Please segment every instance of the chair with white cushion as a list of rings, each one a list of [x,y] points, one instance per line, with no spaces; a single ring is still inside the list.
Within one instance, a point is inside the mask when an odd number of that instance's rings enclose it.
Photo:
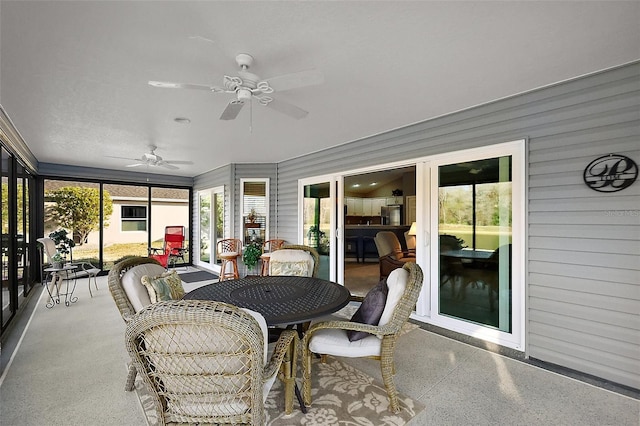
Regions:
[[[296,377],[283,377],[287,370],[286,363],[295,363],[298,334],[290,329],[282,332],[270,360],[267,351],[267,325],[261,314],[221,302],[190,300],[156,302],[135,315],[127,325],[125,342],[126,347],[152,398],[160,424],[242,424],[265,425],[264,402],[277,376],[285,383],[285,411],[291,414],[293,402],[293,383]]]
[[[390,231],[381,231],[376,234],[374,240],[379,256],[380,278],[381,280],[387,277],[391,271],[397,268],[402,268],[405,263],[410,262],[415,262],[415,252],[411,253],[402,250],[401,244],[396,234]]]
[[[269,275],[274,276],[298,276],[317,277],[319,266],[319,254],[314,248],[304,245],[283,245],[280,249],[271,253],[269,264]]]
[[[269,264],[271,253],[281,248],[286,242],[285,240],[281,239],[271,239],[264,242],[262,248],[263,253],[260,257],[261,265],[261,275],[265,276],[269,274]]]
[[[164,273],[165,269],[157,260],[146,257],[133,257],[124,260],[114,265],[110,271],[108,277],[108,284],[110,292],[125,323],[128,323],[136,313],[152,303],[147,288],[142,284],[142,276],[158,276]],[[133,391],[136,374],[136,368],[131,364],[129,368],[125,389],[127,391]]]
[[[380,360],[383,381],[386,388],[392,412],[399,412],[398,394],[393,379],[395,373],[394,356],[395,345],[401,329],[408,319],[414,308],[422,286],[423,276],[421,268],[415,263],[411,262],[391,272],[387,279],[388,292],[380,318],[377,325],[372,325],[346,321],[325,321],[312,324],[305,334],[302,344],[303,370],[303,395],[305,404],[311,404],[312,357],[313,353],[321,355],[323,360],[329,355],[348,358],[371,357]],[[351,341],[347,334],[347,330],[372,334],[359,340]]]

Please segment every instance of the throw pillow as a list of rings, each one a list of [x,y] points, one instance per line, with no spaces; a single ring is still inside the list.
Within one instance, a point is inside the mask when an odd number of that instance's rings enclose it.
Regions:
[[[185,291],[183,287],[182,281],[177,272],[174,270],[169,272],[164,273],[159,277],[165,278],[165,280],[170,289],[172,299],[177,300],[181,299],[185,295]]]
[[[166,301],[173,300],[171,293],[171,289],[167,283],[165,278],[160,276],[156,277],[150,277],[146,275],[141,278],[142,284],[146,287],[152,304],[161,301]]]
[[[355,322],[372,325],[377,325],[384,309],[387,297],[388,288],[385,280],[381,280],[378,284],[369,291],[363,300],[358,310],[356,311],[351,319],[351,322]],[[347,335],[350,341],[355,341],[360,340],[370,335],[370,333],[360,331],[348,330]]]
[[[148,291],[142,283],[142,277],[146,275],[151,276],[157,276],[165,271],[163,267],[159,265],[150,263],[144,263],[136,266],[126,271],[122,278],[122,286],[135,312],[138,312],[151,303]]]

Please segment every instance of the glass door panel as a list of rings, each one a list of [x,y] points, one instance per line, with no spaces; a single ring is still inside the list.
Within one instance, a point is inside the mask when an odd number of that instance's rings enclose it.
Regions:
[[[216,255],[216,246],[218,241],[224,237],[225,222],[224,199],[224,187],[218,187],[211,189],[203,190],[198,192],[197,221],[199,227],[198,234],[199,245],[193,248],[196,264],[212,270],[216,269],[217,260]]]
[[[1,147],[1,154],[0,171],[2,178],[0,183],[2,195],[0,202],[1,206],[0,215],[0,220],[2,228],[2,238],[0,243],[2,267],[2,290],[0,294],[0,301],[2,308],[1,312],[2,318],[2,328],[7,325],[16,310],[16,306],[12,306],[12,293],[15,289],[10,280],[10,270],[11,266],[10,259],[10,235],[9,196],[10,154]]]
[[[302,244],[310,246],[316,249],[320,256],[320,263],[318,277],[325,279],[335,279],[335,268],[332,268],[332,247],[334,223],[336,215],[334,209],[336,205],[334,192],[332,190],[332,182],[321,182],[303,186],[302,215]]]
[[[213,223],[212,218],[211,193],[207,192],[201,192],[198,196],[199,228],[200,228],[199,242],[199,254],[198,258],[200,262],[205,263],[212,261],[212,241],[214,241],[212,237],[212,225]]]
[[[505,156],[438,166],[438,228],[439,286],[438,313],[442,315],[493,328],[508,333],[512,331],[511,313],[512,309],[511,280],[512,206],[512,156]]]

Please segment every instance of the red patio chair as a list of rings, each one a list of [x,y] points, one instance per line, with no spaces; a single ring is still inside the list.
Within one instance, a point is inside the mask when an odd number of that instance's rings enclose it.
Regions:
[[[170,265],[174,266],[177,259],[182,259],[183,264],[185,262],[184,255],[186,248],[184,247],[185,235],[185,226],[165,226],[164,244],[163,248],[149,248],[149,257],[157,260],[160,264],[166,268]]]

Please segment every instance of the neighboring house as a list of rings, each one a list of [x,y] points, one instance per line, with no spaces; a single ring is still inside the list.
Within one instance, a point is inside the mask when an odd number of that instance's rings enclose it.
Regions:
[[[187,225],[189,217],[189,203],[188,192],[182,189],[160,188],[154,188],[152,195],[152,212],[148,212],[148,188],[140,186],[128,185],[117,185],[107,184],[104,190],[110,193],[113,205],[113,214],[107,219],[108,225],[103,230],[103,245],[106,246],[117,243],[137,243],[142,241],[147,242],[147,233],[151,230],[151,241],[159,241],[163,239],[165,225]],[[79,186],[96,187],[95,184],[72,181],[48,180],[45,184],[45,192],[51,191],[68,186]],[[99,244],[99,229],[90,233],[84,244],[93,245]],[[59,225],[49,222],[45,222],[45,235],[57,229]],[[149,213],[152,213],[151,229],[149,229]],[[45,211],[47,206],[51,202],[45,202]]]

